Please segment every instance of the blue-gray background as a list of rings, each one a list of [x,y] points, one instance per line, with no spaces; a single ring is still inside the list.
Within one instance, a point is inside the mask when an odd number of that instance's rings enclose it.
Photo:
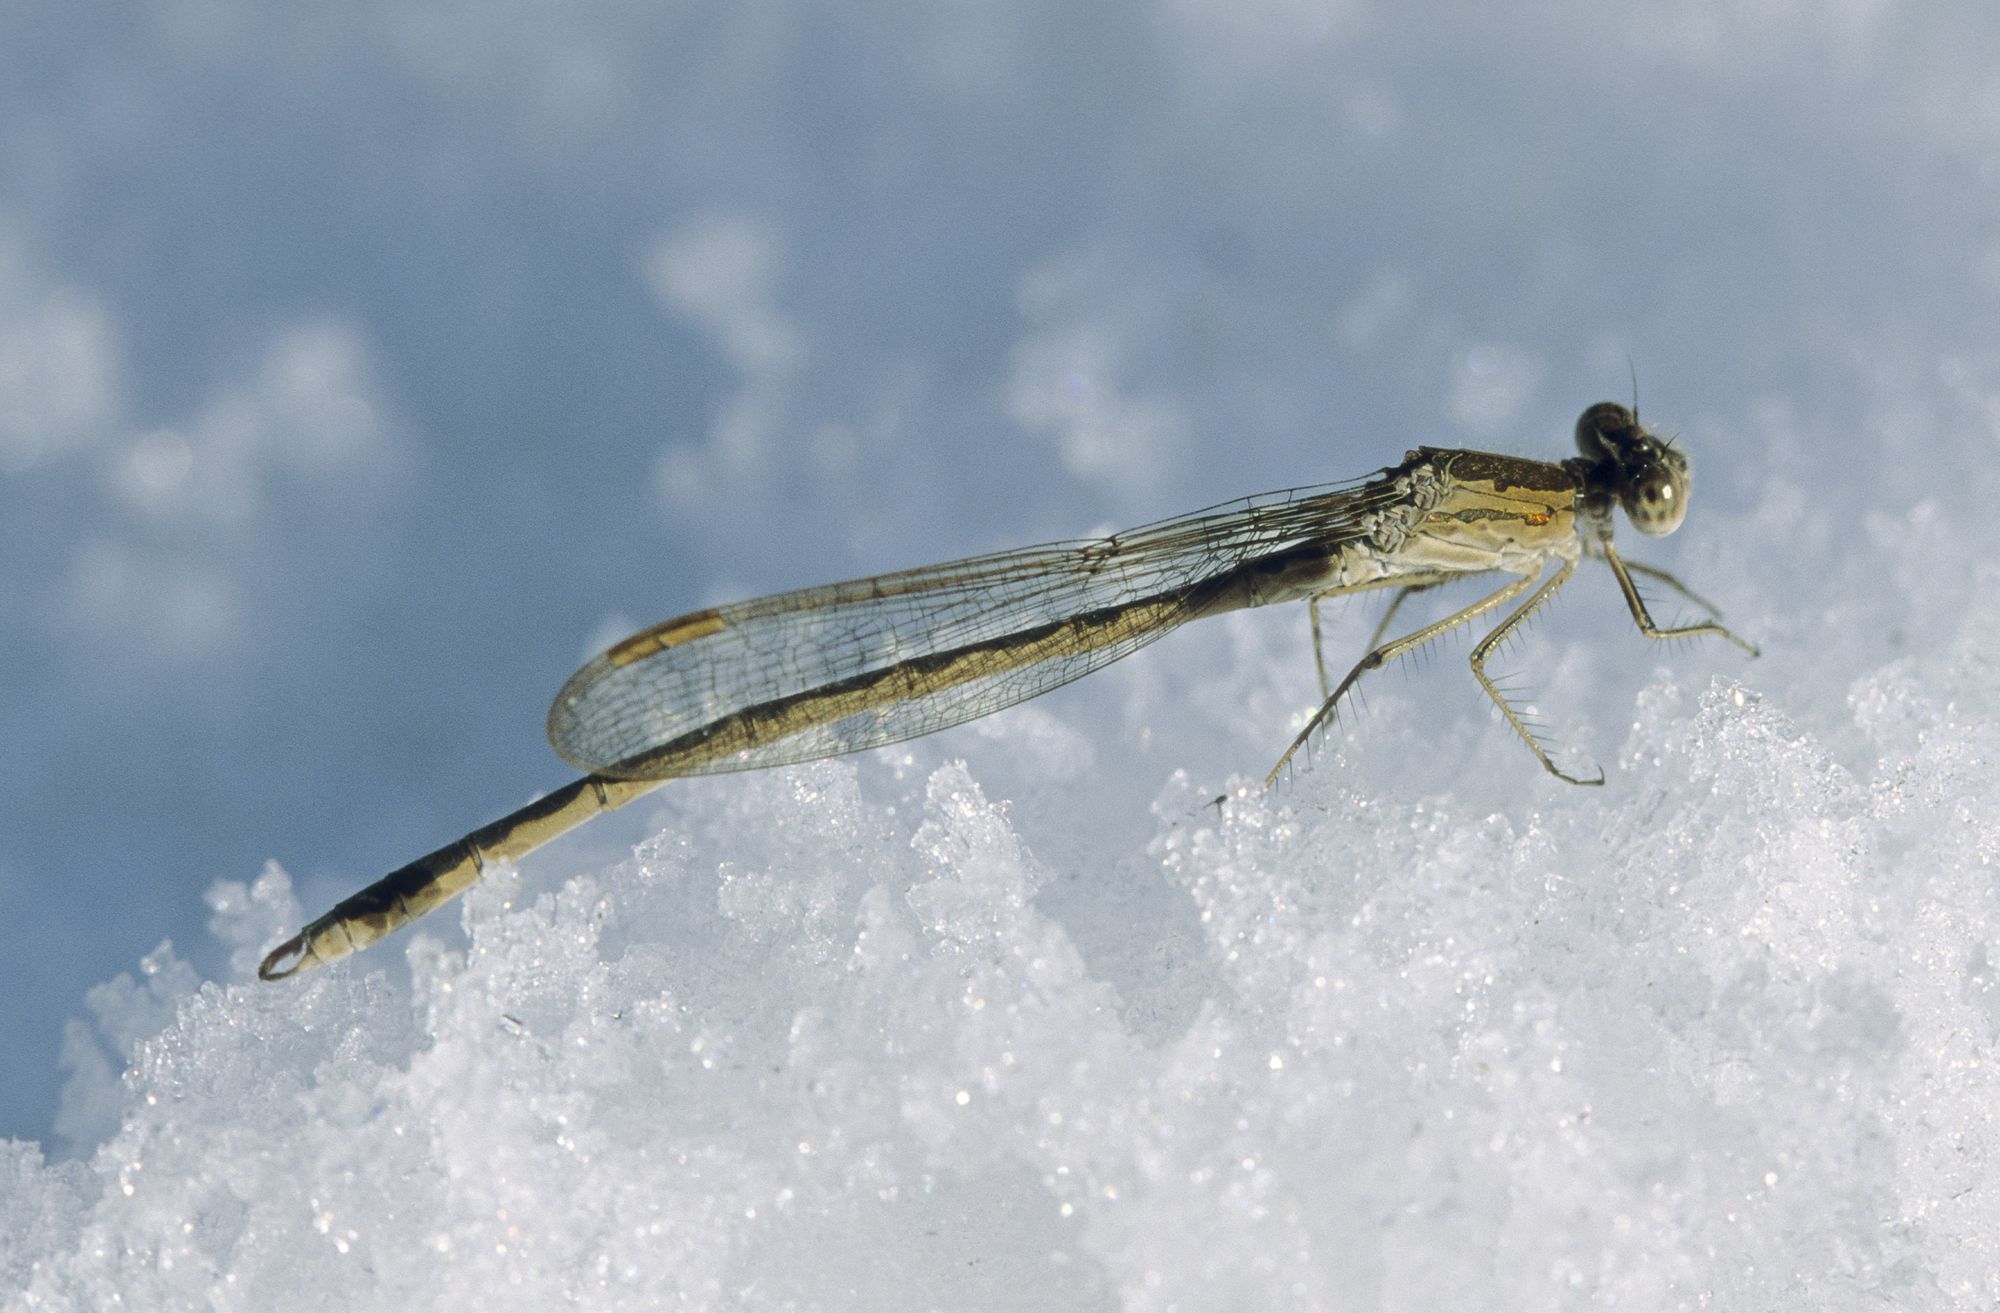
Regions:
[[[46,1136],[55,1115],[64,1020],[163,938],[218,975],[202,891],[282,860],[315,908],[565,777],[538,731],[549,695],[595,641],[709,601],[1140,521],[1242,493],[1363,473],[1418,441],[1560,455],[1575,411],[1640,377],[1646,411],[1687,435],[1703,478],[1689,537],[1754,505],[1767,471],[1810,489],[1821,545],[1871,507],[1904,505],[1989,445],[1899,451],[1896,434],[1992,421],[1979,405],[2000,348],[2000,98],[1993,10],[1984,4],[1379,5],[1282,0],[1136,2],[371,4],[304,10],[250,0],[168,0],[144,8],[37,1],[0,10],[0,965],[0,1135]],[[1809,561],[1770,566],[1703,543],[1735,597],[1812,578]]]

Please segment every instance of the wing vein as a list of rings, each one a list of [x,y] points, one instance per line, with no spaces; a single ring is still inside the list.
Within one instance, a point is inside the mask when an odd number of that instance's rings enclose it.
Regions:
[[[910,738],[983,715],[1057,687],[1143,646],[1187,620],[1258,601],[1247,575],[1258,562],[1310,543],[1335,544],[1364,531],[1366,515],[1395,494],[1385,478],[1373,482],[1295,489],[1248,498],[1101,538],[1043,545],[745,601],[679,616],[621,642],[580,669],[560,691],[549,716],[550,741],[561,756],[582,770],[629,778],[667,778],[795,763]]]

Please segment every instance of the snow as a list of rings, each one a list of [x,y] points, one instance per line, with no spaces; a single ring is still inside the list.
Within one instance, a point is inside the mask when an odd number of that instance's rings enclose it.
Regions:
[[[1989,1309],[2000,1302],[2000,926],[1997,922],[2000,385],[1991,6],[1305,4],[1295,0],[626,7],[291,10],[250,0],[170,0],[141,23],[32,2],[0,21],[0,792],[0,995],[0,1308],[1657,1309]],[[1558,458],[1584,405],[1628,393],[1695,463],[1686,528],[1626,553],[1676,571],[1764,650],[1644,640],[1594,566],[1497,661],[1599,791],[1551,781],[1491,713],[1450,640],[1389,671],[1275,791],[1258,783],[1313,704],[1311,654],[1298,608],[1207,621],[1056,695],[932,739],[801,769],[677,783],[488,880],[459,907],[335,968],[279,986],[253,980],[261,952],[362,883],[561,780],[535,731],[560,679],[605,639],[710,602],[1130,524],[1255,491],[1367,473],[1421,442]],[[1380,611],[1363,601],[1336,616],[1329,650],[1351,660]]]
[[[1151,804],[1151,834],[1070,864],[1037,855],[1043,823],[1019,820],[963,761],[916,767],[910,751],[667,789],[684,797],[628,858],[528,882],[509,871],[468,897],[462,950],[431,926],[285,988],[251,981],[254,957],[301,913],[283,872],[211,891],[215,933],[233,951],[230,979],[203,982],[166,947],[90,999],[97,1033],[125,1066],[78,1069],[70,1106],[108,1132],[87,1161],[50,1165],[16,1142],[0,1235],[26,1307],[400,1308],[1355,1308],[1983,1308],[2000,1296],[1996,1108],[2000,1106],[1996,772],[1991,566],[1948,621],[1849,680],[1787,685],[1806,657],[1749,663],[1685,644],[1628,698],[1630,724],[1601,793],[1547,783],[1498,723],[1471,726],[1465,765],[1512,780],[1515,807],[1465,807],[1444,787],[1386,798],[1353,777],[1405,745],[1381,706],[1278,791],[1172,773]],[[1051,716],[1003,719],[979,746],[1012,770],[1050,773],[1088,825],[1076,737]],[[1980,530],[1925,507],[1872,542],[1896,574],[1940,568]],[[1825,631],[1824,665],[1885,640],[1855,627]],[[1871,619],[1889,632],[1919,622],[1922,603]],[[1465,679],[1452,659],[1406,685]],[[1447,775],[1462,763],[1430,758],[1405,770]]]

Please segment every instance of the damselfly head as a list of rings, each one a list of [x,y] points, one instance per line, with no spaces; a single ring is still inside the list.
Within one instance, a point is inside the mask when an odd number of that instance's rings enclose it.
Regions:
[[[1608,483],[1635,529],[1650,536],[1667,535],[1679,527],[1685,515],[1690,481],[1689,463],[1684,453],[1660,439],[1639,423],[1634,412],[1622,404],[1604,401],[1587,409],[1577,423],[1576,440],[1579,451],[1592,460],[1609,462]]]

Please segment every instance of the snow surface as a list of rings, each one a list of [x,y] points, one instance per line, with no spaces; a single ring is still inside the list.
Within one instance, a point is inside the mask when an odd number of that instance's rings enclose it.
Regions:
[[[0,897],[0,1308],[1657,1309],[1993,1309],[2000,1299],[1995,891],[2000,563],[2000,118],[1993,5],[1691,0],[1648,6],[1232,0],[487,5],[161,0],[142,19],[64,0],[0,9]],[[1632,361],[1648,419],[1681,436],[1697,467],[1688,525],[1665,543],[1620,542],[1716,600],[1765,655],[1635,635],[1603,570],[1588,570],[1502,661],[1571,758],[1607,767],[1601,791],[1550,781],[1489,712],[1452,641],[1379,676],[1309,765],[1267,796],[1256,783],[1314,700],[1304,617],[1296,609],[1210,621],[1047,699],[936,738],[809,769],[672,784],[348,965],[279,988],[249,974],[269,944],[365,881],[561,780],[535,733],[553,688],[600,640],[709,602],[1144,521],[1236,495],[1365,473],[1419,442],[1559,457],[1577,411],[1625,391]],[[1357,602],[1329,635],[1351,655],[1378,612]]]
[[[212,891],[215,933],[233,948],[231,980],[204,983],[166,947],[91,998],[97,1027],[128,1065],[78,1074],[71,1099],[109,1133],[89,1160],[49,1165],[31,1144],[10,1145],[0,1270],[30,1308],[418,1309],[805,1308],[1989,1308],[2000,1295],[2000,1003],[1995,638],[1995,532],[1924,507],[1875,520],[1836,572],[1906,588],[1907,603],[1866,618],[1780,606],[1754,626],[1774,651],[1752,666],[1717,646],[1673,652],[1638,691],[1604,791],[1547,783],[1501,726],[1465,716],[1446,756],[1395,766],[1408,741],[1386,724],[1420,684],[1465,684],[1455,659],[1397,686],[1312,769],[1270,795],[1241,780],[1217,806],[1212,776],[1172,775],[1153,802],[1151,834],[1059,862],[1038,853],[1053,824],[1087,826],[1104,752],[1033,709],[995,723],[979,751],[1048,784],[1018,815],[961,762],[914,769],[909,752],[667,789],[665,822],[626,859],[527,885],[507,873],[467,899],[463,951],[429,928],[287,988],[249,981],[256,955],[301,913],[282,872]],[[1438,778],[1463,768],[1511,780],[1509,808],[1466,806]],[[1227,673],[1259,635],[1242,622],[1209,652],[1229,697],[1269,678]],[[1431,775],[1434,791],[1386,800],[1351,774]],[[1949,608],[1931,602],[1925,577],[1971,573]]]

